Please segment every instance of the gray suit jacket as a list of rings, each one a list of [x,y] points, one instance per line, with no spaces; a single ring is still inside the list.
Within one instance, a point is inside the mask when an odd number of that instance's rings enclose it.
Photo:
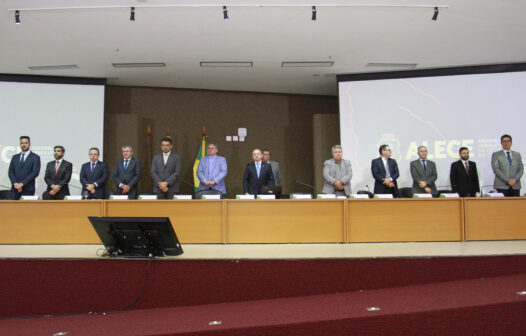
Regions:
[[[337,179],[335,178],[336,174],[336,169],[337,165],[334,159],[329,159],[324,162],[323,174],[324,180],[323,193],[331,194],[335,192],[334,183]],[[340,180],[343,184],[345,193],[347,196],[351,194],[351,189],[352,169],[351,164],[349,160],[342,159],[341,164],[341,175],[342,175]]]
[[[279,163],[278,163],[274,161],[269,161],[269,162],[271,166],[274,179],[274,185],[278,186],[279,184],[280,186],[281,178]]]
[[[151,173],[152,178],[154,185],[153,191],[157,193],[161,191],[157,186],[158,182],[168,182],[169,192],[180,193],[179,178],[182,168],[182,161],[179,155],[173,152],[171,152],[165,165],[163,161],[162,154],[155,155],[152,162]]]
[[[425,193],[425,189],[418,186],[418,181],[425,181],[428,187],[430,188],[434,194],[437,190],[435,183],[438,176],[437,173],[436,164],[432,161],[426,159],[426,169],[425,171],[422,163],[420,159],[416,159],[410,163],[410,170],[413,181],[413,185],[412,187],[413,193]]]
[[[510,167],[505,151],[501,150],[493,153],[491,162],[493,171],[495,175],[494,186],[495,189],[508,189],[509,185],[507,184],[507,180],[513,178],[517,180],[517,182],[513,187],[513,189],[521,189],[521,185],[520,178],[522,177],[524,168],[523,163],[521,156],[519,152],[511,151],[512,163]]]

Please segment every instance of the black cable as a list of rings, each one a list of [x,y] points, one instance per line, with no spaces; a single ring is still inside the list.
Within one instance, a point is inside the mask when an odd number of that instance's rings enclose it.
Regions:
[[[124,311],[134,307],[135,305],[139,300],[142,296],[146,287],[146,285],[151,266],[153,258],[154,257],[150,257],[147,264],[143,282],[142,286],[134,301],[123,308],[115,311]]]

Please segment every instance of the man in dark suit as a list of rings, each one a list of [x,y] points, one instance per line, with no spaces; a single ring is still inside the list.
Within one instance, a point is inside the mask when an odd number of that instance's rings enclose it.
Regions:
[[[426,146],[418,146],[418,159],[411,162],[410,165],[410,170],[413,182],[412,190],[414,194],[425,193],[430,194],[437,195],[437,188],[435,182],[438,176],[437,173],[436,165],[434,162],[427,159],[428,151]]]
[[[128,199],[136,199],[138,194],[138,183],[141,177],[141,165],[139,160],[133,157],[133,148],[130,146],[122,146],[122,152],[123,158],[117,161],[113,175],[113,180],[116,185],[116,195],[128,195]]]
[[[98,160],[100,155],[99,149],[95,147],[89,148],[89,155],[90,161],[82,165],[80,173],[80,181],[83,188],[82,192],[84,196],[85,194],[87,199],[105,199],[106,190],[106,185],[109,175],[109,170],[107,164]]]
[[[179,178],[182,168],[182,161],[179,155],[173,152],[172,153],[173,146],[171,137],[168,136],[161,139],[161,149],[162,153],[155,156],[152,161],[151,174],[154,185],[153,190],[158,199],[172,199],[174,194],[180,194]]]
[[[71,163],[63,159],[65,152],[65,147],[58,145],[54,147],[54,156],[55,160],[49,162],[47,165],[44,179],[47,185],[47,190],[43,193],[42,198],[45,200],[63,200],[65,196],[70,195],[69,190],[69,183],[71,178],[73,167]]]
[[[252,156],[253,162],[247,164],[244,174],[243,181],[244,190],[245,194],[250,194],[255,195],[260,194],[263,187],[268,185],[273,187],[274,183],[274,179],[272,171],[270,164],[262,161],[262,153],[260,149],[254,149],[252,152]]]
[[[36,154],[30,151],[30,140],[29,136],[20,136],[20,143],[21,153],[14,155],[11,159],[8,173],[12,186],[11,191],[11,197],[16,200],[20,199],[21,196],[26,195],[35,195],[35,179],[39,174],[41,166],[40,157]]]
[[[380,146],[379,150],[380,156],[379,158],[372,160],[371,169],[374,180],[375,178],[374,194],[392,194],[394,198],[399,196],[396,179],[397,180],[399,176],[399,172],[397,164],[395,160],[390,158],[392,153],[390,147],[386,144]]]
[[[475,197],[480,191],[478,174],[475,162],[469,160],[469,150],[466,146],[459,149],[460,160],[452,163],[450,171],[450,179],[452,191],[458,193],[462,197]]]

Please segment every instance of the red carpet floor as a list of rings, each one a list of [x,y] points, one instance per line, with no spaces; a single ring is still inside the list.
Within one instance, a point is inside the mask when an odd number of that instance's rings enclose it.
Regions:
[[[526,330],[523,325],[526,314],[526,295],[518,295],[517,292],[526,291],[526,273],[488,278],[452,281],[390,288],[298,297],[154,309],[148,309],[111,313],[104,315],[78,315],[58,317],[0,320],[0,335],[52,335],[57,332],[68,331],[68,336],[87,335],[136,336],[157,335],[524,335]],[[209,321],[222,321],[221,325],[209,325]],[[368,311],[367,307],[380,307],[375,311]],[[212,285],[208,290],[215,291]]]
[[[144,309],[198,305],[283,298],[349,292],[462,280],[496,277],[526,273],[526,256],[502,256],[496,257],[399,258],[354,259],[278,260],[154,260],[145,283],[145,272],[148,262],[143,260],[112,260],[104,259],[82,260],[0,260],[0,318],[23,316],[80,313],[95,311],[115,311],[130,305],[137,296],[144,283],[146,284],[143,295],[133,308]]]

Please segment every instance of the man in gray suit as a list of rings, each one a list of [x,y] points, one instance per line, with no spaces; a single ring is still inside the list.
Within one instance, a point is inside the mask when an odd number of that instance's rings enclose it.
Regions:
[[[158,199],[172,199],[174,194],[180,193],[179,178],[182,168],[182,161],[179,155],[173,152],[172,153],[173,146],[171,137],[168,136],[161,139],[161,149],[162,153],[154,156],[151,168],[151,174],[154,185],[153,191],[157,196]]]
[[[507,197],[516,197],[520,196],[521,183],[520,180],[523,174],[524,167],[520,153],[511,150],[512,138],[510,135],[506,134],[501,137],[502,150],[493,153],[491,162],[493,171],[495,175],[494,187],[498,192],[502,193]]]
[[[410,170],[413,181],[412,189],[413,193],[420,193],[437,194],[437,189],[435,183],[437,179],[437,174],[436,165],[433,161],[427,160],[428,151],[426,146],[418,146],[418,155],[419,159],[415,160],[410,163]]]
[[[324,184],[322,192],[328,194],[334,194],[337,196],[349,196],[351,193],[351,187],[352,169],[350,161],[343,159],[342,147],[339,145],[334,145],[332,148],[332,154],[333,158],[325,161],[323,170]]]
[[[280,184],[281,178],[279,163],[278,162],[272,161],[270,159],[270,150],[266,149],[262,149],[262,161],[270,164],[271,166],[274,179],[274,185],[277,186],[282,185]]]

